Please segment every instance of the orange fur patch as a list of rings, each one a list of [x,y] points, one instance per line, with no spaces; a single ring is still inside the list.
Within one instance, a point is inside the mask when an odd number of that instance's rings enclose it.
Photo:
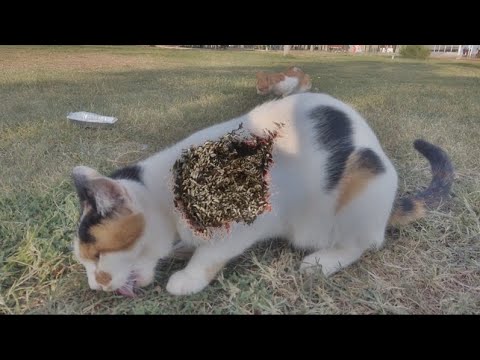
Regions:
[[[285,80],[285,75],[282,73],[270,73],[260,72],[256,74],[257,80],[257,89],[264,93],[269,92],[272,88],[273,86],[282,81]]]
[[[263,92],[269,91],[269,86],[270,88],[268,74],[263,72],[259,72],[256,74],[257,82],[257,89]]]
[[[281,73],[274,73],[268,75],[268,80],[270,85],[274,85],[280,82],[285,80],[285,74]]]
[[[302,76],[304,77],[300,79],[300,85],[301,89],[310,90],[312,86],[312,84],[311,79],[309,75],[305,74],[305,76]]]
[[[96,261],[100,253],[110,252],[130,249],[143,233],[145,224],[144,218],[142,214],[128,214],[130,215],[123,216],[113,219],[106,219],[101,223],[90,228],[90,232],[95,239],[95,242],[91,243],[80,243],[80,255],[85,258]]]
[[[307,90],[311,88],[311,80],[309,76],[303,72],[299,67],[291,66],[284,72],[273,73],[259,72],[256,74],[257,82],[257,89],[264,93],[271,91],[272,87],[280,82],[284,81],[286,77],[297,77],[299,81],[300,87],[303,91],[305,89]]]
[[[98,259],[100,252],[96,249],[95,244],[89,243],[84,243],[80,242],[79,251],[82,258],[94,261],[98,261]]]
[[[295,66],[290,66],[284,73],[285,75],[291,77],[303,77],[305,74],[301,69]]]
[[[95,276],[97,283],[106,286],[111,282],[112,278],[112,276],[108,273],[101,271],[97,273],[96,272]]]
[[[426,209],[424,204],[420,201],[415,199],[416,200],[412,200],[414,207],[409,211],[405,211],[400,207],[395,208],[389,220],[389,225],[405,225],[421,218],[426,215]]]
[[[339,184],[339,194],[336,207],[336,214],[345,206],[353,200],[361,191],[365,189],[368,184],[377,174],[369,168],[359,166],[359,157],[357,153],[352,153],[347,161],[346,166]]]

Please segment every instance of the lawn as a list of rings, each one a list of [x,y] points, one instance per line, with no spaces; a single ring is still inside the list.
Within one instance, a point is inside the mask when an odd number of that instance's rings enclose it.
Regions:
[[[284,57],[281,53],[256,51],[175,50],[146,47],[4,47],[0,48],[0,273],[0,313],[159,314],[427,314],[480,313],[480,63],[450,60],[418,61],[384,57],[337,55],[301,52]],[[328,93],[354,106],[369,122],[398,169],[401,193],[413,192],[428,184],[430,177],[428,162],[413,149],[413,140],[422,138],[440,145],[450,154],[457,171],[452,200],[446,209],[434,211],[425,219],[387,233],[386,246],[379,252],[365,254],[357,263],[328,279],[300,274],[298,268],[302,255],[283,242],[267,242],[250,250],[227,266],[215,281],[203,292],[189,297],[173,297],[164,290],[168,276],[185,264],[183,260],[166,260],[159,263],[155,282],[137,299],[90,291],[83,268],[71,257],[71,242],[79,215],[79,207],[69,173],[75,165],[87,165],[106,172],[146,157],[199,129],[244,113],[264,101],[255,91],[255,72],[261,70],[280,70],[295,63],[312,76],[313,90]],[[69,112],[83,110],[119,117],[118,123],[112,129],[85,129],[69,123],[65,117]]]

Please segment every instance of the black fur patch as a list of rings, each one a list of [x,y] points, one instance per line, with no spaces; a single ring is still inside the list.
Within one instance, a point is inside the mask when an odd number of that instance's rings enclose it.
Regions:
[[[330,152],[327,164],[327,181],[326,190],[333,190],[338,184],[345,169],[348,158],[353,151],[352,128],[350,119],[345,113],[331,106],[321,106],[312,110],[310,114],[311,118],[316,121],[314,125],[316,132],[316,137],[320,148]]]
[[[374,151],[368,148],[365,148],[358,150],[358,165],[359,167],[367,169],[373,173],[377,175],[385,172],[385,167],[380,158]]]
[[[78,196],[81,204],[86,201],[87,202],[93,206],[96,207],[94,196],[88,188],[88,183],[86,178],[84,177],[73,177],[73,179]]]
[[[415,205],[412,199],[410,198],[403,198],[398,201],[398,209],[399,209],[405,214],[407,214],[413,211],[415,206]]]
[[[83,242],[90,243],[95,241],[94,237],[90,236],[89,230],[91,227],[101,222],[102,218],[97,212],[97,208],[96,203],[94,196],[88,186],[88,182],[86,177],[82,176],[77,176],[73,178],[75,186],[80,202],[80,215],[84,210],[86,202],[91,208],[90,212],[82,219],[78,227],[78,235],[79,239]]]
[[[79,225],[78,230],[78,236],[80,240],[85,243],[93,243],[97,240],[90,234],[90,230],[92,227],[102,223],[106,219],[112,219],[115,215],[115,211],[111,211],[104,215],[103,216],[97,212],[96,206],[94,206],[89,213],[84,216]]]
[[[92,209],[92,211],[83,218],[79,226],[78,231],[78,236],[81,241],[85,243],[94,243],[95,239],[90,233],[90,229],[94,226],[100,224],[105,217],[102,216]]]
[[[129,166],[122,168],[118,169],[111,174],[109,178],[116,179],[126,179],[136,181],[143,184],[142,173],[143,169],[138,165],[131,165],[133,166]]]
[[[417,139],[414,143],[415,149],[428,159],[431,166],[432,175],[433,175],[431,182],[427,189],[419,193],[416,197],[423,200],[428,206],[433,207],[437,206],[443,199],[449,196],[454,178],[454,168],[449,157],[444,150],[439,147],[421,139]]]

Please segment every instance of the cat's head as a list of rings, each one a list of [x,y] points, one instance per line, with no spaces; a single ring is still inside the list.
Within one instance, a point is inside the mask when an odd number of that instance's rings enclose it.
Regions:
[[[262,95],[267,95],[269,94],[271,90],[271,86],[269,77],[267,73],[263,72],[257,72],[256,75],[256,86],[257,94]]]
[[[154,221],[149,221],[145,209],[145,203],[141,195],[143,184],[131,179],[116,179],[103,176],[93,169],[83,166],[73,168],[72,175],[80,202],[81,214],[74,242],[74,253],[79,262],[85,267],[90,288],[97,290],[112,291],[117,291],[125,295],[133,295],[133,286],[146,286],[152,281],[157,258],[168,255],[171,244],[166,244],[159,250],[155,249],[157,257],[152,256],[149,246],[159,234],[160,230]]]

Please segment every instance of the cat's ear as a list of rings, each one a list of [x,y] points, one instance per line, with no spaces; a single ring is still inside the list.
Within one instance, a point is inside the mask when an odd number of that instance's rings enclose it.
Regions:
[[[97,211],[100,215],[104,215],[123,204],[125,192],[120,184],[116,181],[103,176],[96,171],[88,167],[82,166],[76,166],[72,172],[72,177],[81,203],[86,202]]]

